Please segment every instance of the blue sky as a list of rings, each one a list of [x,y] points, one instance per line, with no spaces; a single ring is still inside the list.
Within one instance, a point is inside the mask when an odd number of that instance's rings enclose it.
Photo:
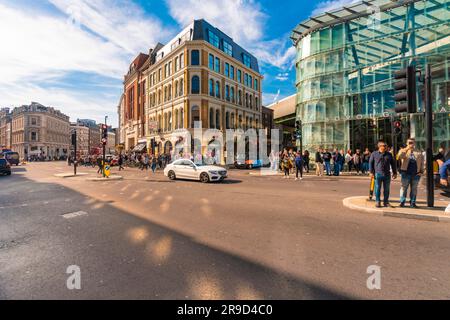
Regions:
[[[223,31],[258,58],[261,72],[265,78],[263,84],[263,103],[267,105],[274,101],[295,93],[295,51],[289,39],[290,32],[298,23],[315,13],[356,0],[326,0],[322,1],[288,0],[281,1],[269,0],[56,0],[0,0],[0,38],[2,42],[0,53],[0,69],[2,73],[0,80],[0,107],[14,107],[34,101],[56,107],[70,116],[73,121],[77,118],[92,118],[100,122],[106,114],[117,126],[117,106],[122,90],[122,80],[132,59],[140,52],[146,52],[158,41],[164,43],[168,41],[193,19],[203,18]]]

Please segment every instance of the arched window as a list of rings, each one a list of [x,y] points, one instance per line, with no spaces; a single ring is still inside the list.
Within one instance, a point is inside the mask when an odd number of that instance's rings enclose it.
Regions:
[[[180,110],[180,114],[179,127],[180,129],[184,128],[184,112],[182,108]]]
[[[216,85],[215,92],[216,90],[215,94],[216,92],[216,97],[219,98],[221,97],[220,90],[221,92],[220,87],[220,82],[218,81],[216,81]]]
[[[165,103],[168,99],[167,87],[164,87],[164,101]]]
[[[215,118],[216,129],[220,129],[221,125],[220,112],[219,110],[216,110],[216,120]]]
[[[255,109],[258,110],[259,108],[259,104],[258,97],[255,97]]]
[[[175,126],[175,130],[179,128],[179,111],[177,110],[175,110],[175,115],[174,120]]]
[[[200,64],[199,62],[200,58],[199,55],[199,51],[197,50],[192,50],[191,53],[191,65],[195,65],[196,66]]]
[[[164,124],[163,131],[167,131],[168,123],[167,113],[164,113]]]
[[[168,114],[168,131],[172,131],[172,114],[170,111]]]
[[[199,107],[197,106],[192,106],[191,111],[191,128],[195,128],[195,122],[201,121],[200,120],[200,116]]]
[[[161,104],[162,100],[162,91],[160,90],[158,90],[158,104]]]
[[[231,92],[230,90],[231,98],[232,103],[235,103],[235,91],[234,87],[231,87]]]
[[[177,97],[179,92],[179,88],[178,85],[179,87],[178,81],[175,81],[175,90],[174,95],[175,99]]]
[[[214,109],[210,108],[209,115],[209,128],[213,129],[214,127]]]
[[[253,107],[253,96],[251,95],[249,95],[249,106],[251,110]]]
[[[199,94],[200,92],[200,80],[198,76],[193,76],[192,78],[191,89],[191,93],[194,94]]]
[[[230,116],[229,112],[226,112],[225,121],[225,125],[226,129],[230,129]]]
[[[235,129],[235,117],[234,113],[231,113],[231,128],[234,129]]]
[[[184,79],[180,79],[179,84],[179,96],[183,96],[184,92]]]
[[[162,117],[160,114],[158,117],[158,130],[161,131],[162,131],[163,128]]]
[[[229,85],[226,85],[225,88],[225,97],[227,101],[230,101],[230,89]]]
[[[209,84],[209,92],[210,96],[214,97],[214,80],[212,79],[210,79]]]
[[[249,105],[248,100],[249,96],[247,92],[245,95],[245,105],[248,109]]]
[[[238,118],[238,127],[241,128],[242,128],[242,115],[239,115]]]
[[[173,85],[169,84],[168,89],[168,100],[170,101],[172,98],[172,86]]]
[[[238,104],[241,105],[242,105],[242,92],[240,89],[238,92]]]

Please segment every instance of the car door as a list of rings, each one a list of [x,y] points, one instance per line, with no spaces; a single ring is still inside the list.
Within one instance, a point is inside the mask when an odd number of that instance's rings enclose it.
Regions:
[[[183,163],[183,169],[182,167],[184,177],[187,179],[197,179],[196,174],[196,168],[193,162],[189,161],[190,160],[185,160]]]

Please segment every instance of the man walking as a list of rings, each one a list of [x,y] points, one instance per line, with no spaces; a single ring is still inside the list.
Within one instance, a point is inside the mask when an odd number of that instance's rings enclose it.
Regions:
[[[303,180],[303,171],[304,163],[302,155],[300,151],[297,151],[296,154],[295,158],[296,176],[295,180]],[[299,176],[299,172],[300,174],[300,179]]]
[[[415,150],[415,139],[410,138],[407,142],[407,147],[400,150],[397,157],[401,162],[400,172],[401,176],[400,204],[401,208],[405,206],[408,189],[410,187],[410,204],[411,208],[417,208],[416,201],[417,193],[417,189],[420,179],[420,178],[424,171],[424,159],[422,153]]]
[[[323,166],[322,151],[323,150],[319,148],[315,155],[316,173],[317,176],[323,176],[324,169]]]
[[[324,163],[327,176],[331,176],[331,160],[332,156],[330,152],[326,149],[325,150],[322,156],[323,158]]]
[[[124,170],[123,163],[123,156],[120,152],[118,160],[119,170],[119,171]]]
[[[378,143],[378,151],[373,152],[369,160],[369,170],[371,178],[375,177],[375,185],[376,207],[379,208],[381,207],[381,189],[383,186],[384,195],[383,202],[385,207],[390,206],[389,201],[390,192],[391,174],[391,168],[392,170],[392,179],[396,179],[397,175],[396,160],[395,162],[394,158],[391,153],[387,152],[387,146],[385,142],[380,140]]]

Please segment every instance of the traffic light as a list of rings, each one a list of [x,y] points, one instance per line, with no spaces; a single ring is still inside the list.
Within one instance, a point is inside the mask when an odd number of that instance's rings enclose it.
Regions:
[[[102,137],[101,141],[103,145],[106,145],[107,144],[108,134],[108,128],[106,124],[102,124]]]
[[[395,121],[394,124],[394,134],[397,135],[401,135],[402,133],[402,122],[400,121]]]
[[[302,125],[301,121],[296,121],[295,128],[296,128],[295,133],[295,135],[297,139],[301,139],[302,137]]]
[[[77,142],[77,136],[76,131],[73,131],[71,135],[71,140],[72,146],[75,146]]]
[[[394,88],[395,92],[394,99],[396,104],[395,111],[397,113],[417,113],[416,92],[416,69],[413,65],[406,68],[395,72],[394,75],[395,80],[399,80],[394,83]]]

